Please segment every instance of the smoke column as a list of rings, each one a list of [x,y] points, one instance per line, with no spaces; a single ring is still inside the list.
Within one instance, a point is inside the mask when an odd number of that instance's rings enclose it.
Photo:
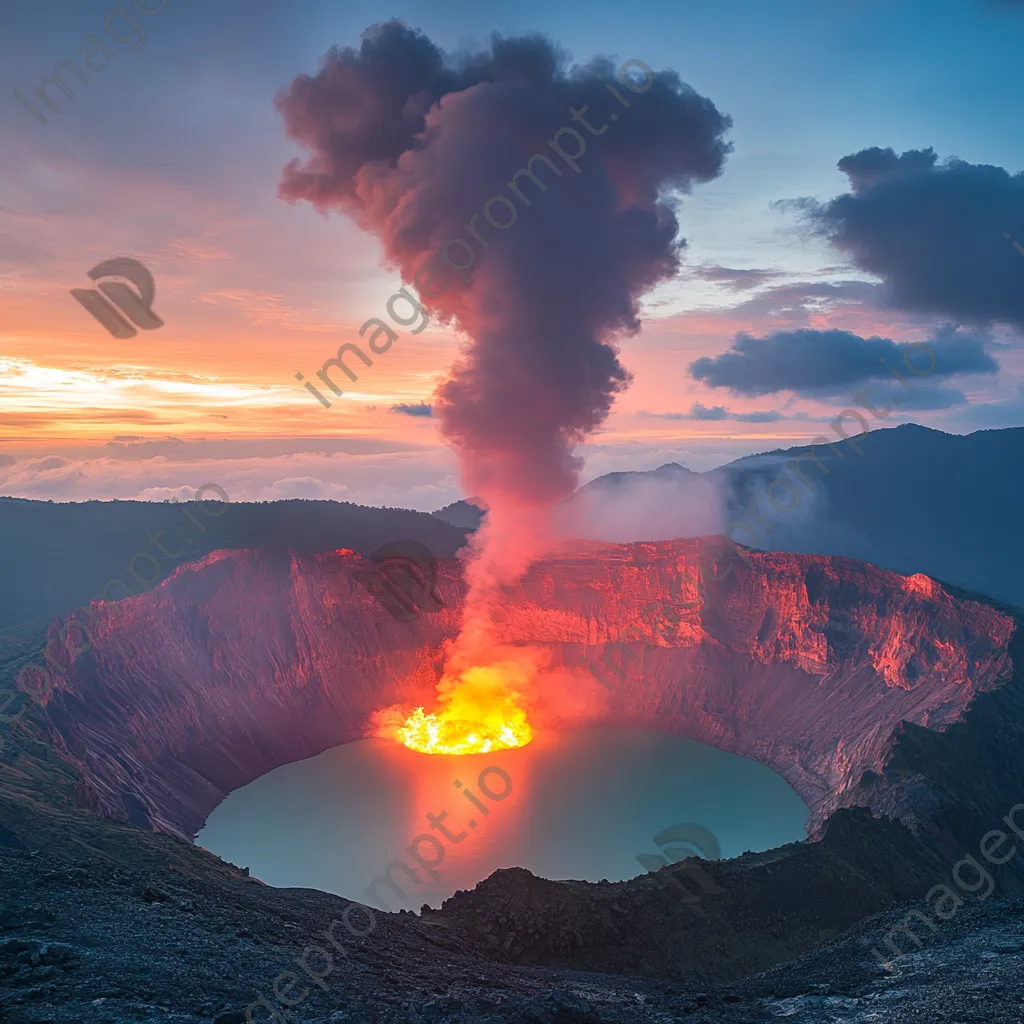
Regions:
[[[572,454],[576,445],[599,426],[630,377],[617,358],[616,339],[639,330],[638,298],[677,271],[681,247],[674,205],[679,195],[719,175],[731,146],[722,138],[732,122],[671,71],[647,72],[641,61],[627,61],[625,76],[606,58],[578,67],[544,37],[492,38],[489,49],[448,58],[424,35],[393,20],[366,30],[359,50],[331,48],[315,76],[300,76],[276,100],[289,136],[310,151],[306,162],[293,161],[285,168],[279,194],[289,201],[306,200],[321,212],[340,211],[380,238],[387,261],[415,291],[430,315],[461,330],[466,343],[433,402],[442,435],[459,455],[464,487],[489,504],[488,526],[469,569],[470,594],[463,640],[482,626],[474,611],[497,583],[525,567],[549,537],[550,507],[576,490],[581,461]]]

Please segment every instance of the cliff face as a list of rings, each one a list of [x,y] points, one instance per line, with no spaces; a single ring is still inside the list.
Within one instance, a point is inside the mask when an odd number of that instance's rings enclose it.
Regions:
[[[763,762],[782,774],[809,804],[815,831],[834,808],[854,801],[917,825],[939,799],[918,774],[893,776],[889,764],[894,746],[909,726],[941,731],[960,721],[979,693],[1000,688],[1010,677],[1014,618],[990,605],[954,596],[926,576],[905,577],[852,560],[825,556],[750,552],[712,560],[725,542],[706,540],[576,547],[534,566],[508,593],[497,629],[500,639],[549,647],[554,664],[573,668],[594,720],[661,729],[702,740]],[[81,803],[106,815],[190,838],[226,793],[271,769],[370,733],[372,712],[394,702],[430,702],[446,640],[457,633],[464,589],[458,560],[440,562],[437,585],[445,607],[412,621],[396,621],[353,576],[374,566],[355,553],[307,554],[263,551],[214,552],[141,597],[93,607],[92,647],[73,659],[45,703],[45,727],[52,742],[82,773]]]

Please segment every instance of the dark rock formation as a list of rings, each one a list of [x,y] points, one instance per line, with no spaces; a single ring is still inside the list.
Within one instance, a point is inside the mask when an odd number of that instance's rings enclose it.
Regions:
[[[324,932],[348,908],[345,899],[305,889],[273,889],[245,879],[180,840],[149,834],[172,850],[174,869],[143,863],[138,856],[146,832],[125,828],[109,858],[82,849],[70,856],[59,856],[54,848],[30,852],[0,850],[0,1018],[6,1024],[114,1024],[161,1021],[165,1024],[242,1024],[248,1006],[255,1024],[273,1020],[294,1024],[603,1024],[767,1024],[781,1019],[794,1024],[930,1024],[937,1021],[983,1021],[987,1024],[1019,1024],[1022,1001],[1021,969],[1024,964],[1024,902],[1008,897],[969,901],[954,918],[923,934],[920,950],[903,939],[909,953],[885,969],[869,949],[906,917],[903,906],[865,920],[844,934],[785,964],[723,985],[692,979],[662,980],[502,964],[444,918],[378,914],[375,929],[363,939],[335,928],[340,950],[324,940]],[[702,921],[682,942],[682,950],[703,949],[709,959],[730,937]],[[670,948],[680,936],[656,928],[646,934],[649,951]],[[275,979],[290,998],[306,997],[289,1009],[274,998]],[[332,952],[332,963],[309,949],[314,943]],[[672,919],[673,907],[665,905],[661,920]],[[28,818],[18,817],[17,828],[31,828]],[[804,895],[798,887],[789,897],[796,904]],[[863,879],[847,878],[848,893]],[[304,961],[320,984],[302,972]],[[118,827],[96,820],[95,829]],[[752,902],[749,915],[763,910]]]

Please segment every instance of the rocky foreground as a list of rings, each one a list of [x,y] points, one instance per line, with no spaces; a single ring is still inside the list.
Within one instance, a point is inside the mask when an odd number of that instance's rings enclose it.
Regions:
[[[925,932],[920,950],[904,940],[908,952],[886,968],[869,951],[881,935],[904,920],[905,907],[865,920],[834,941],[783,966],[722,986],[512,966],[483,955],[456,929],[419,920],[412,914],[378,915],[375,930],[363,940],[341,932],[345,954],[337,953],[329,973],[325,959],[306,955],[315,983],[301,971],[302,954],[349,905],[340,898],[309,890],[275,890],[241,877],[136,870],[95,858],[74,863],[43,852],[7,850],[0,859],[0,1019],[6,1024],[120,1024],[134,1022],[241,1024],[247,1020],[283,1020],[304,1024],[581,1024],[603,1022],[736,1022],[935,1024],[941,1022],[1016,1024],[1024,1017],[1024,902],[1009,896],[971,902],[933,933]],[[281,992],[293,1000],[308,992],[299,1005],[286,1009],[273,993],[276,978]],[[665,939],[652,933],[652,946]]]

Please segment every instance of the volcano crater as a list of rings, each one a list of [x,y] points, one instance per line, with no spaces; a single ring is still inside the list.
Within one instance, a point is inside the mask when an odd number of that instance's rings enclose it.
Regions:
[[[745,551],[720,538],[622,545],[587,544],[534,565],[506,594],[495,629],[499,642],[543,647],[577,693],[565,695],[547,715],[554,724],[621,724],[676,733],[758,761],[780,773],[809,806],[811,834],[818,834],[832,810],[851,803],[865,777],[885,780],[887,756],[905,724],[941,731],[961,720],[976,696],[1003,686],[1012,676],[1013,615],[983,602],[965,599],[922,575],[906,577],[846,558]],[[411,621],[396,621],[354,577],[368,562],[355,552],[316,553],[222,551],[181,569],[161,587],[135,599],[93,606],[92,647],[74,659],[47,701],[46,716],[51,739],[81,770],[83,799],[94,811],[191,839],[223,795],[278,766],[373,733],[373,714],[390,703],[432,705],[446,642],[457,634],[465,586],[457,558],[439,561],[437,585],[444,607]],[[912,825],[918,819],[921,795],[874,782],[867,805]],[[54,644],[63,622],[50,629]]]
[[[718,889],[696,906],[655,884],[660,874],[687,873],[688,861],[621,883],[546,882],[523,871],[501,871],[432,912],[494,956],[514,962],[663,977],[728,978],[793,956],[895,901],[916,899],[1024,795],[1021,652],[1015,612],[921,576],[899,574],[843,557],[747,551],[720,537],[633,544],[579,543],[537,563],[507,589],[495,635],[502,643],[541,646],[572,687],[534,708],[540,728],[620,724],[678,734],[759,761],[783,777],[810,808],[809,841],[707,865]],[[45,703],[42,728],[49,742],[77,771],[76,803],[96,814],[191,841],[223,796],[276,767],[373,734],[376,712],[392,704],[431,705],[447,648],[459,627],[465,586],[459,559],[440,560],[436,585],[443,606],[410,622],[393,619],[356,577],[372,563],[351,551],[311,554],[263,550],[216,551],[140,597],[92,607],[91,648],[75,657]],[[707,950],[687,938],[697,921],[718,938]],[[650,928],[666,932],[665,948],[651,951]],[[60,620],[50,627],[51,643],[68,631]],[[1018,867],[1012,861],[1002,870],[1012,888]],[[975,773],[956,772],[957,763],[978,765]]]

